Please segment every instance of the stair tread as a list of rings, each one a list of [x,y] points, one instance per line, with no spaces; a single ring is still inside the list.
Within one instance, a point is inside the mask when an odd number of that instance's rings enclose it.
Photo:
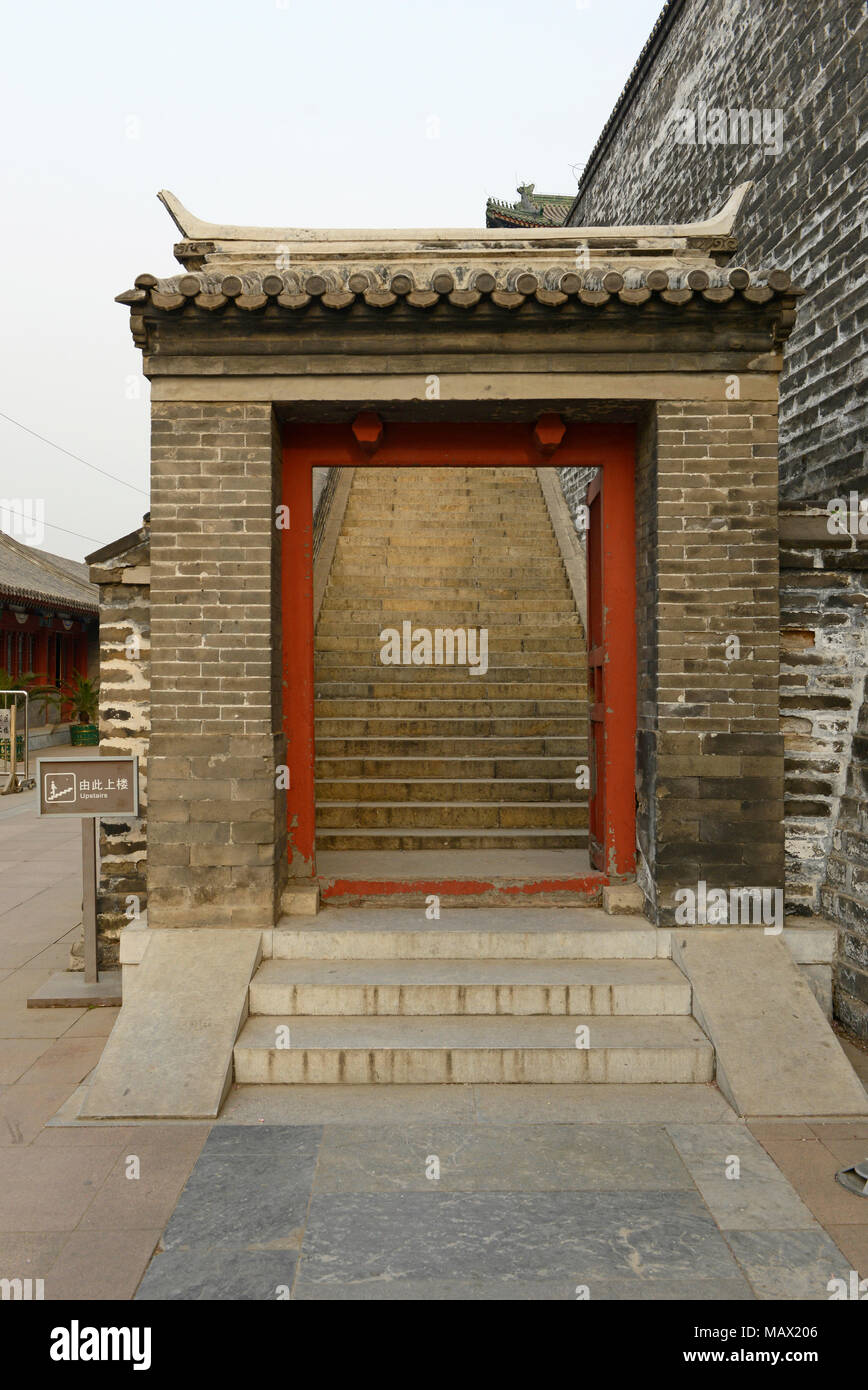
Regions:
[[[284,1050],[276,1048],[276,1028],[289,1027],[292,1053],[305,1049],[335,1050],[406,1049],[575,1049],[575,1028],[587,1026],[590,1052],[604,1048],[657,1048],[711,1051],[711,1043],[692,1017],[683,1015],[649,1016],[638,1015],[526,1016],[503,1015],[453,1016],[398,1015],[362,1016],[329,1016],[255,1015],[246,1020],[235,1049]]]
[[[565,958],[534,959],[437,957],[433,958],[294,959],[276,958],[262,961],[253,983],[288,987],[296,984],[397,986],[404,985],[496,984],[575,985],[679,985],[689,992],[689,983],[678,967],[670,960],[654,958],[569,959]]]
[[[316,915],[315,925],[300,927],[297,919],[282,916],[275,929],[276,935],[288,930],[293,936],[302,933],[321,938],[328,933],[409,932],[430,938],[446,933],[467,932],[494,932],[498,934],[575,933],[578,939],[590,933],[616,934],[628,931],[656,943],[656,929],[644,917],[627,914],[609,914],[598,908],[525,906],[510,908],[481,906],[469,908],[445,908],[436,923],[426,919],[420,908],[326,907]]]

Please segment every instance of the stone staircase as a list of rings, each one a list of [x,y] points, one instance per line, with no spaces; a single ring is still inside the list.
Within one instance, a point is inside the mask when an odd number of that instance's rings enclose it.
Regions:
[[[587,697],[584,635],[535,469],[459,468],[357,468],[316,631],[317,850],[582,849],[587,848],[587,793],[576,788],[575,768],[587,759]],[[488,629],[488,672],[474,675],[468,665],[383,665],[379,632],[401,629],[406,620],[416,629]]]
[[[304,926],[286,919],[273,932],[273,956],[263,961],[249,988],[249,1013],[234,1050],[237,1083],[708,1082],[714,1075],[713,1048],[691,1015],[691,988],[674,962],[656,957],[656,932],[644,919],[579,908],[451,908],[436,922],[427,921],[421,909],[327,909]]]

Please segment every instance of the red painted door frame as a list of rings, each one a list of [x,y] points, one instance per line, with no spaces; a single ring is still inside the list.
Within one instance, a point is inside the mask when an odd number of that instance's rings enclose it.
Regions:
[[[314,767],[314,664],[312,468],[316,455],[300,461],[294,449],[283,444],[281,500],[282,511],[278,517],[281,539],[281,604],[283,725],[287,746],[288,785],[287,792],[287,828],[291,859],[301,855],[302,866],[294,865],[294,876],[303,877],[314,874],[315,796]]]
[[[283,726],[286,735],[289,776],[287,818],[291,857],[302,859],[303,876],[315,873],[314,674],[312,470],[317,467],[573,466],[602,468],[598,529],[600,538],[588,576],[589,615],[592,602],[599,605],[596,646],[600,648],[601,685],[594,702],[601,731],[596,796],[602,800],[591,809],[599,840],[598,868],[608,877],[629,875],[635,868],[635,806],[636,670],[634,492],[635,429],[631,424],[568,424],[554,450],[530,424],[389,423],[378,431],[360,431],[361,444],[351,425],[293,424],[283,429],[282,500],[281,561]]]
[[[637,712],[636,635],[636,574],[634,504],[635,449],[633,440],[613,440],[602,467],[588,490],[587,583],[588,618],[589,748],[591,787],[589,810],[589,848],[591,865],[613,879],[635,874],[635,760]]]

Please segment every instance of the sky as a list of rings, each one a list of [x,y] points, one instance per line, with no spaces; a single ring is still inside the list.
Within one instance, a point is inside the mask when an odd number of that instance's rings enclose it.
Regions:
[[[166,276],[180,270],[171,250],[179,235],[155,193],[167,187],[195,214],[208,221],[311,227],[482,227],[487,196],[513,201],[520,181],[546,192],[575,192],[577,167],[586,160],[662,7],[662,0],[445,0],[170,0],[41,0],[38,5],[2,0],[4,70],[0,96],[0,252],[4,283],[0,327],[0,509],[0,525],[28,543],[41,528],[10,520],[10,509],[44,522],[41,548],[76,559],[136,528],[148,507],[149,389],[129,333],[128,310],[113,301],[143,271]]]

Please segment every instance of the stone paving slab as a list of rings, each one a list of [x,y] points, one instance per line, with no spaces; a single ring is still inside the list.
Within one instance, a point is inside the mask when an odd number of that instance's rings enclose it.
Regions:
[[[283,1131],[281,1143],[278,1136],[262,1136],[262,1130],[243,1131],[233,1145],[231,1132],[223,1131],[212,1148],[209,1139],[169,1222],[162,1243],[165,1250],[188,1248],[198,1251],[215,1249],[275,1251],[297,1249],[300,1245],[322,1131],[317,1127],[296,1126]]]
[[[298,1258],[297,1250],[262,1251],[254,1253],[224,1249],[217,1249],[191,1259],[188,1252],[168,1252],[157,1256],[151,1264],[135,1296],[136,1300],[207,1301],[263,1301],[276,1299],[292,1288],[296,1273]]]
[[[666,1130],[702,1196],[722,1230],[780,1230],[815,1227],[814,1218],[783,1175],[745,1126],[734,1123],[726,1125],[667,1125]]]
[[[829,1235],[818,1226],[811,1230],[745,1230],[727,1232],[729,1244],[760,1299],[776,1299],[825,1301],[829,1299],[828,1282],[834,1278],[847,1279],[850,1265]]]
[[[622,1192],[429,1193],[313,1195],[301,1260],[306,1282],[323,1283],[410,1278],[511,1278],[521,1281],[559,1277],[577,1284],[609,1276],[715,1278],[738,1276],[738,1267],[703,1203],[695,1192],[635,1193]]]
[[[324,1130],[313,1189],[315,1194],[418,1192],[510,1192],[622,1190],[657,1192],[694,1189],[693,1181],[667,1135],[661,1129],[618,1126],[529,1125],[525,1126],[431,1124],[382,1129],[356,1126],[329,1126]],[[439,1176],[435,1181],[427,1175],[432,1157],[437,1160]]]
[[[591,1285],[574,1285],[568,1280],[504,1280],[490,1279],[446,1280],[422,1280],[402,1279],[389,1282],[360,1281],[356,1283],[323,1285],[308,1281],[302,1271],[297,1278],[292,1295],[293,1301],[577,1301],[588,1298],[594,1301],[753,1301],[754,1295],[745,1279],[739,1275],[731,1278],[683,1279],[594,1279]]]
[[[849,1259],[812,1217],[743,1123],[682,1125],[505,1125],[430,1121],[412,1124],[214,1125],[136,1297],[143,1299],[230,1297],[267,1299],[291,1296],[280,1276],[292,1267],[291,1298],[304,1300],[544,1300],[589,1297],[601,1300],[826,1298],[829,1278],[848,1276]],[[722,1164],[733,1152],[742,1156],[738,1180],[721,1179]]]

